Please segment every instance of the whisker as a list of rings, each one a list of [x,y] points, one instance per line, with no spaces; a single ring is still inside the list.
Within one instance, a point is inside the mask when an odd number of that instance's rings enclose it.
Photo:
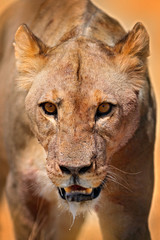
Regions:
[[[123,176],[119,175],[116,173],[112,171],[113,172],[109,171],[107,172],[111,174],[111,176],[113,176],[118,182],[119,180],[124,182],[125,184],[129,186],[129,184],[125,178],[124,177],[126,176],[121,177]]]
[[[60,187],[59,190],[62,196],[62,191]]]
[[[117,182],[117,178],[116,180],[113,176],[108,175],[108,179],[109,179],[113,182],[121,186],[127,190],[131,192],[133,191],[127,187],[123,184],[118,181]]]
[[[129,175],[137,175],[142,173],[142,171],[136,172],[127,172],[116,167],[112,165],[108,165],[109,168],[112,168],[122,173]]]

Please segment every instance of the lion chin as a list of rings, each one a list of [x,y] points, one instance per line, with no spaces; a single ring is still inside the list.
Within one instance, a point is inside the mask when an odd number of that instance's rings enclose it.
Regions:
[[[83,187],[82,185],[74,184],[71,185],[66,187],[56,187],[51,181],[48,177],[46,172],[44,169],[36,176],[35,181],[36,182],[35,186],[39,185],[39,189],[35,187],[35,194],[39,196],[46,199],[47,201],[51,201],[51,202],[55,201],[55,197],[56,195],[56,200],[58,204],[59,209],[63,211],[67,211],[71,213],[73,217],[73,222],[77,215],[84,214],[91,211],[96,209],[96,205],[97,205],[104,187],[102,183],[97,187]]]
[[[95,198],[94,199],[86,200],[86,196],[82,193],[75,193],[77,192],[72,193],[66,197],[68,199],[63,199],[62,195],[60,195],[65,193],[61,192],[60,194],[60,191],[62,190],[58,189],[60,198],[59,201],[59,208],[63,210],[68,211],[72,216],[72,223],[70,228],[73,226],[76,216],[83,215],[84,215],[89,212],[90,213],[94,210],[96,209],[96,204],[97,204],[100,197],[100,195],[99,195]],[[81,200],[84,198],[85,200]],[[89,195],[90,194],[86,194],[87,195]],[[94,191],[93,189],[92,191]]]
[[[74,220],[75,216],[81,213],[87,212],[92,210],[93,208],[94,210],[95,205],[97,202],[99,198],[101,191],[102,187],[100,186],[96,188],[85,188],[78,185],[72,185],[72,186],[64,188],[58,188],[58,192],[60,197],[65,201],[62,202],[63,206],[64,204],[67,205],[68,209],[72,214]]]

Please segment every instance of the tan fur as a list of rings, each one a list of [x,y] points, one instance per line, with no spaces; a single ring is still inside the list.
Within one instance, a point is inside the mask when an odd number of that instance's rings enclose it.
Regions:
[[[147,221],[151,202],[153,185],[153,155],[155,131],[155,106],[147,69],[147,58],[149,54],[149,37],[142,23],[137,23],[129,33],[125,33],[119,23],[95,7],[89,0],[63,0],[59,1],[51,0],[26,0],[15,3],[1,18],[1,27],[0,36],[2,40],[1,64],[0,73],[1,84],[0,93],[2,97],[0,104],[0,116],[1,162],[9,161],[9,171],[6,190],[14,225],[16,239],[46,239],[71,240],[76,238],[84,219],[81,217],[77,218],[71,231],[67,231],[71,225],[71,219],[67,212],[69,212],[69,206],[66,200],[61,200],[56,187],[66,187],[73,183],[69,175],[62,172],[62,167],[80,169],[90,166],[84,174],[79,174],[79,185],[88,188],[95,188],[104,183],[99,197],[91,201],[78,203],[79,214],[93,208],[98,213],[104,240],[149,240],[150,236]],[[113,109],[109,114],[100,118],[95,117],[99,105],[104,102],[112,103]],[[52,102],[57,106],[58,112],[57,118],[46,114],[40,106],[45,102]],[[12,45],[14,38],[15,57]]]

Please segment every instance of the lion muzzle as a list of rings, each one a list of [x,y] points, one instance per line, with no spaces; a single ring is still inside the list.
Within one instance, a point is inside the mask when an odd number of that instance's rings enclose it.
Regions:
[[[69,202],[78,202],[89,201],[94,199],[98,197],[101,191],[101,187],[100,186],[96,188],[85,188],[81,186],[77,185],[73,185],[65,188],[58,188],[59,193],[62,199],[67,200]]]

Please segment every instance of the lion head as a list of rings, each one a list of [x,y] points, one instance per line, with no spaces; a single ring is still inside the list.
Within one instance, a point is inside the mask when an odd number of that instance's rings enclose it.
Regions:
[[[75,202],[82,204],[92,202],[100,197],[105,187],[104,186],[108,179],[109,167],[112,163],[112,157],[129,143],[135,134],[141,121],[141,118],[145,116],[146,103],[145,101],[148,97],[147,66],[146,59],[149,54],[149,44],[148,35],[142,24],[138,23],[134,27],[124,38],[116,43],[115,46],[108,46],[102,42],[85,36],[80,36],[70,39],[52,47],[47,46],[30,31],[26,25],[21,25],[18,30],[15,37],[15,51],[17,63],[17,68],[19,73],[18,80],[18,86],[26,90],[27,94],[25,101],[25,107],[32,131],[46,152],[45,169],[48,177],[56,188],[62,201]]]

